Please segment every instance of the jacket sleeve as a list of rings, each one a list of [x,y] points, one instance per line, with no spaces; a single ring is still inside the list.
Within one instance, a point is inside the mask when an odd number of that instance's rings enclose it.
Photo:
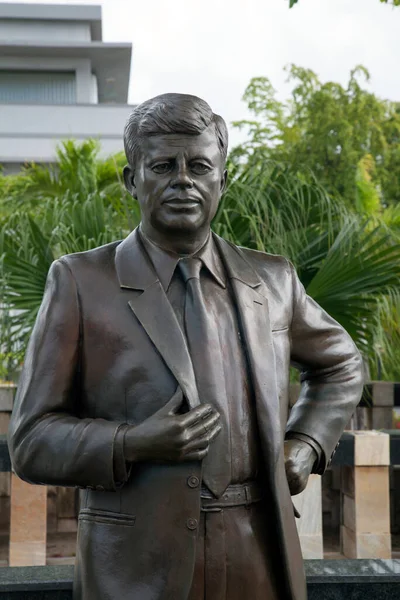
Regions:
[[[291,326],[291,359],[293,364],[301,370],[301,390],[300,395],[291,412],[287,425],[287,437],[303,434],[313,438],[323,449],[316,472],[322,475],[332,457],[344,428],[349,421],[360,399],[363,386],[363,366],[361,357],[353,341],[346,331],[313,300],[307,295],[293,268],[290,264],[293,286],[293,316]]]
[[[115,470],[126,475],[125,464],[119,466],[115,450],[117,434],[123,424],[102,419],[79,418],[79,360],[81,335],[79,297],[75,281],[67,264],[61,259],[52,264],[48,275],[44,296],[28,346],[9,427],[8,442],[13,467],[18,476],[31,483],[82,487],[101,490],[115,490],[122,481],[116,481]]]

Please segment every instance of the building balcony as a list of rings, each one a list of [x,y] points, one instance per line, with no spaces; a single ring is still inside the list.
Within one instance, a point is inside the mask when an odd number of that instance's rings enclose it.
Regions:
[[[80,141],[90,138],[100,139],[101,145],[101,156],[105,157],[113,153],[123,150],[123,132],[126,121],[133,107],[129,105],[85,104],[70,105],[0,104],[0,162],[4,167],[6,171],[13,170],[13,165],[20,165],[26,162],[41,162],[50,163],[55,161],[55,149],[60,142],[66,139],[73,139]]]

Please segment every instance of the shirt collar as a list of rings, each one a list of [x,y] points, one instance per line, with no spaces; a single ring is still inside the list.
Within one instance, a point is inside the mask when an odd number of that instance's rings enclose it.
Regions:
[[[165,291],[167,291],[177,265],[182,256],[173,253],[158,246],[144,234],[141,227],[139,227],[139,235],[150,258],[159,279]],[[225,275],[222,262],[210,231],[209,235],[203,246],[195,253],[190,256],[200,258],[211,274],[221,287],[226,288]]]

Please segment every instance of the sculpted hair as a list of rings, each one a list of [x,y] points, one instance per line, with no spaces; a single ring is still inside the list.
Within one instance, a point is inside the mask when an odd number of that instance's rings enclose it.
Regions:
[[[133,110],[126,124],[124,131],[124,143],[125,153],[130,166],[134,169],[139,155],[141,140],[149,136],[175,133],[199,135],[213,123],[217,141],[224,162],[227,156],[228,134],[226,124],[223,118],[213,113],[209,105],[203,100],[195,96],[175,93],[169,93],[157,96],[142,103]]]

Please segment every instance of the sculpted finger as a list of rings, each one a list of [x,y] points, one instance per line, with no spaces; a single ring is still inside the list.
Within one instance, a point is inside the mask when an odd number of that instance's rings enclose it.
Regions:
[[[188,454],[186,454],[183,460],[188,461],[201,460],[205,458],[208,452],[208,448],[204,449],[198,450],[195,450]]]
[[[214,413],[205,419],[200,420],[199,422],[190,427],[189,432],[189,440],[190,440],[207,435],[207,433],[212,431],[219,423],[220,417],[218,413]]]
[[[190,427],[201,420],[208,417],[216,412],[212,405],[208,404],[204,404],[196,408],[181,416],[180,420],[184,427]]]
[[[209,443],[208,436],[205,436],[201,438],[198,438],[189,442],[185,447],[184,452],[185,454],[189,454],[197,450],[203,450],[208,449]]]
[[[184,449],[185,453],[190,452],[194,449],[201,449],[208,448],[210,443],[214,440],[221,430],[221,426],[218,424],[211,429],[199,437],[189,440]]]
[[[218,435],[221,432],[222,428],[222,427],[219,423],[217,426],[213,428],[214,429],[210,432],[209,439],[210,444]]]

